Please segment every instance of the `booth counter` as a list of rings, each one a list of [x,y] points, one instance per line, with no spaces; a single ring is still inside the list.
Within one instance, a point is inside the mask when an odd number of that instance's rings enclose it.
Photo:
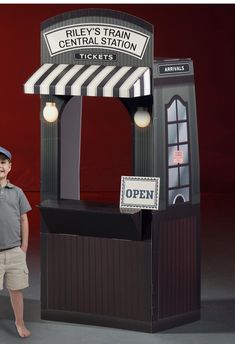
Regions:
[[[132,240],[142,240],[142,210],[134,209],[123,210],[118,207],[110,205],[84,201],[68,200],[61,200],[57,201],[53,200],[45,200],[40,205],[40,210],[44,221],[50,233],[75,234],[89,236],[98,236],[110,238],[116,238]]]

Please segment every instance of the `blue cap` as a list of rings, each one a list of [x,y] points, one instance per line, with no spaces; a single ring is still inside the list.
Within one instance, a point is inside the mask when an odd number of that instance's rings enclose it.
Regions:
[[[2,154],[6,156],[7,158],[11,160],[12,159],[12,155],[9,151],[2,147],[0,147],[0,154]]]

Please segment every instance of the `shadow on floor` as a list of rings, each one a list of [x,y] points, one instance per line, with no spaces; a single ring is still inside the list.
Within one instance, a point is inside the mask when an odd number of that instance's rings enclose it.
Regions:
[[[164,332],[171,333],[235,333],[235,299],[232,300],[228,299],[220,300],[206,300],[202,301],[201,306],[201,320],[185,325],[173,328]]]
[[[177,327],[164,331],[164,333],[235,333],[235,300],[203,300],[201,308],[201,320],[185,325]],[[40,319],[40,302],[36,300],[25,299],[25,321],[28,322],[48,323],[49,322]],[[0,317],[1,320],[13,320],[14,319],[12,310],[10,304],[10,299],[6,296],[0,296],[0,310],[1,308]],[[4,322],[4,330],[10,334],[14,333],[11,325],[8,326],[8,322]],[[57,324],[60,325],[59,321]]]

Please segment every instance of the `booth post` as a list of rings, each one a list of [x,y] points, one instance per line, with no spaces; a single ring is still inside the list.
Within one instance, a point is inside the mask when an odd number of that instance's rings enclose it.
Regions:
[[[200,266],[199,211],[200,200],[198,147],[193,62],[189,59],[153,59],[153,46],[154,38],[152,25],[141,19],[122,12],[99,9],[90,9],[70,12],[46,20],[41,27],[41,66],[24,85],[25,93],[40,94],[41,100],[41,316],[45,319],[123,328],[148,332],[153,332],[200,319]],[[82,96],[113,97],[119,98],[134,124],[133,141],[133,176],[160,177],[159,210],[149,210],[137,208],[123,210],[117,206],[90,203],[80,199],[80,154],[82,111]],[[70,171],[66,171],[63,163],[69,157],[72,167]],[[140,123],[137,119],[136,112],[140,112]]]

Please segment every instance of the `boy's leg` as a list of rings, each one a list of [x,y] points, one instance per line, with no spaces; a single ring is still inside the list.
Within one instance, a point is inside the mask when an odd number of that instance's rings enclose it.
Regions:
[[[11,302],[15,317],[15,323],[18,333],[20,337],[26,337],[30,336],[31,333],[30,332],[25,326],[23,318],[24,310],[23,294],[21,290],[10,290],[9,288],[9,291]]]

